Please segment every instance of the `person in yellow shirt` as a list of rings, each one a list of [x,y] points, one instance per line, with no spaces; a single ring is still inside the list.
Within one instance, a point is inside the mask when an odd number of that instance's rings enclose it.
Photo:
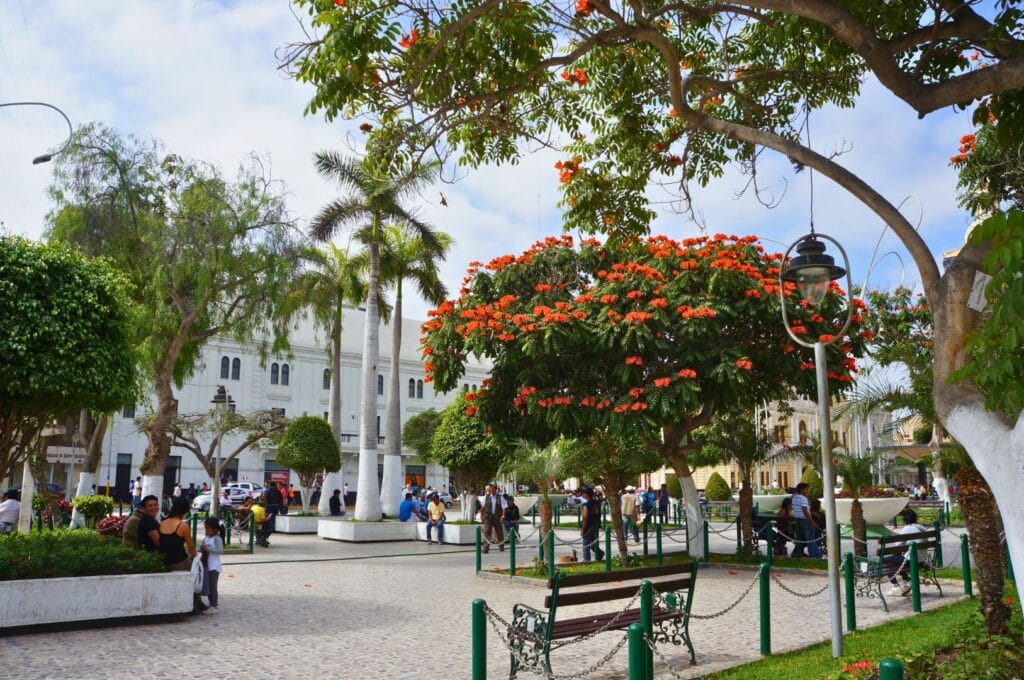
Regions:
[[[430,496],[431,501],[427,508],[427,521],[426,528],[428,544],[432,544],[432,528],[437,527],[437,541],[439,544],[443,543],[443,539],[445,515],[445,505],[440,500],[439,496],[435,493]]]
[[[268,533],[265,529],[266,515],[266,511],[261,501],[257,501],[250,509],[252,513],[252,522],[254,522],[255,527],[256,543],[264,547],[269,547],[269,543],[267,539]]]

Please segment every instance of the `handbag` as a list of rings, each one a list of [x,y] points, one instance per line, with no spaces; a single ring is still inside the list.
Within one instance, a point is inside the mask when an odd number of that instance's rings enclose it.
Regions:
[[[201,559],[197,558],[192,560],[191,573],[193,580],[193,589],[195,594],[202,594],[205,578],[205,570]]]

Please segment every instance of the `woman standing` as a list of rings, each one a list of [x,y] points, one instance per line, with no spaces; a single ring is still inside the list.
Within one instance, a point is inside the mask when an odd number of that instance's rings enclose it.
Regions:
[[[159,529],[160,551],[163,555],[165,563],[170,571],[189,571],[196,556],[196,552],[188,525],[183,519],[189,508],[189,503],[187,499],[181,496],[174,496],[169,514],[160,524]],[[193,613],[197,614],[208,608],[201,602],[199,594],[194,594],[193,607]]]

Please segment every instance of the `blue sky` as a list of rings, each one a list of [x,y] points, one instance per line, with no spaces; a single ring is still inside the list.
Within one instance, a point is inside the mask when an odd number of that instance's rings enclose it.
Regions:
[[[75,124],[98,120],[126,132],[160,138],[174,152],[214,162],[229,176],[250,151],[270,156],[274,176],[288,184],[290,210],[298,219],[309,219],[334,193],[312,170],[311,155],[317,150],[341,147],[356,126],[302,115],[311,90],[276,71],[275,49],[302,36],[285,0],[235,2],[147,2],[4,0],[0,5],[0,101],[41,100],[60,106]],[[969,114],[946,110],[919,120],[914,112],[878,86],[869,84],[854,109],[816,113],[813,119],[814,147],[820,151],[849,146],[839,161],[897,204],[910,195],[904,210],[936,255],[960,244],[971,217],[955,204],[955,174],[947,164],[962,135],[970,130]],[[423,192],[421,210],[425,217],[456,238],[457,246],[442,270],[449,288],[457,289],[468,262],[524,249],[537,239],[560,231],[555,155],[549,152],[525,157],[518,165],[475,169],[459,182]],[[58,115],[40,108],[0,108],[0,219],[4,232],[39,237],[45,222],[50,166],[31,166],[31,158],[61,143],[67,130]],[[759,172],[764,184],[786,194],[778,208],[767,210],[751,196],[734,197],[746,180],[735,172],[696,194],[697,204],[712,232],[751,233],[786,243],[808,230],[808,173],[795,175],[788,161],[767,151]],[[817,228],[841,240],[850,250],[855,281],[862,281],[882,225],[877,217],[822,176],[815,177],[815,221]],[[905,276],[896,257],[885,257],[871,278],[875,287],[917,282],[917,273],[899,242],[888,233],[879,252],[897,251],[907,265]],[[676,237],[700,232],[685,217],[665,211],[653,229]],[[409,315],[422,318],[428,308],[418,299],[407,306]],[[448,207],[440,206],[440,191],[447,197]]]

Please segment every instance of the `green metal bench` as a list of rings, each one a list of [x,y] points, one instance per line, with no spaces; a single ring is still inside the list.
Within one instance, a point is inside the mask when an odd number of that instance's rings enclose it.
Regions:
[[[856,574],[856,595],[872,598],[879,597],[886,612],[890,611],[881,587],[891,578],[909,568],[909,563],[906,559],[900,564],[885,561],[886,556],[903,555],[908,552],[910,541],[916,542],[919,553],[919,562],[918,571],[921,584],[932,584],[939,590],[939,597],[944,596],[936,572],[936,565],[942,563],[941,532],[937,529],[929,529],[925,531],[909,534],[894,534],[880,537],[879,546],[876,552],[877,558],[868,561],[866,570]]]
[[[641,622],[641,610],[639,606],[564,619],[556,618],[562,609],[572,606],[630,600],[637,594],[643,580],[651,580],[654,592],[653,621],[655,642],[669,642],[677,645],[686,644],[691,657],[691,664],[696,663],[695,654],[688,629],[690,611],[699,561],[616,571],[568,575],[559,571],[547,584],[550,592],[545,599],[546,611],[521,604],[514,605],[510,634],[511,660],[509,680],[514,680],[522,665],[535,667],[542,665],[548,674],[552,674],[550,662],[553,641],[564,640],[610,631],[626,630],[631,624]],[[614,587],[582,590],[588,586],[603,585],[613,583]]]

